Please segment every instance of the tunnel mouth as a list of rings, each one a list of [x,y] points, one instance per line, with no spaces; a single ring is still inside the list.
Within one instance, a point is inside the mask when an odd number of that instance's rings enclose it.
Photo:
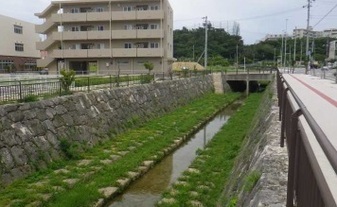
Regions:
[[[250,81],[249,84],[249,92],[252,93],[263,92],[266,88],[269,85],[270,81]],[[231,89],[231,91],[236,92],[245,92],[247,87],[247,81],[227,81],[227,82]]]

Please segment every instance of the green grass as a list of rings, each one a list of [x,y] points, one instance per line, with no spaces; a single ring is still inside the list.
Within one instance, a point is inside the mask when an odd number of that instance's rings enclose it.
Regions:
[[[0,206],[5,206],[11,202],[13,206],[24,206],[35,201],[41,201],[40,194],[47,194],[52,197],[46,202],[39,204],[42,206],[48,206],[77,207],[90,206],[102,196],[98,193],[98,189],[111,186],[118,186],[117,181],[119,179],[127,177],[127,172],[132,171],[136,171],[143,161],[152,159],[155,154],[158,160],[164,156],[162,150],[172,144],[174,140],[189,133],[191,128],[202,122],[221,108],[238,98],[241,94],[230,94],[222,95],[208,94],[200,99],[194,101],[189,105],[180,108],[169,114],[152,120],[152,121],[145,123],[139,128],[130,130],[80,155],[81,158],[91,160],[91,163],[85,166],[80,166],[76,160],[65,161],[54,163],[47,169],[37,173],[23,180],[15,182],[4,190],[0,190]],[[108,159],[112,156],[125,151],[130,151],[112,164],[102,164],[101,161]],[[73,186],[67,185],[63,180],[76,178],[80,180]],[[65,169],[69,171],[68,173],[53,173],[57,169]],[[66,152],[72,148],[66,142],[63,147]],[[47,182],[40,185],[32,185],[36,182]],[[55,185],[65,190],[56,190]]]
[[[244,190],[247,192],[251,192],[260,178],[261,176],[261,172],[257,171],[253,171],[248,175],[247,176],[245,180]]]
[[[205,206],[216,206],[224,186],[233,168],[235,159],[240,152],[243,141],[251,127],[252,121],[262,98],[262,94],[251,94],[247,99],[244,105],[232,116],[228,122],[214,137],[205,150],[201,151],[190,167],[198,170],[200,173],[193,173],[185,171],[176,184],[174,184],[172,188],[163,194],[163,198],[176,200],[172,203],[164,202],[159,202],[157,206],[191,206],[192,201],[198,202]],[[179,182],[183,182],[184,184],[179,184]]]

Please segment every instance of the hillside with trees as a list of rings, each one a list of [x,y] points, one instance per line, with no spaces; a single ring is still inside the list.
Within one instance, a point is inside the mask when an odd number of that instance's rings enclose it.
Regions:
[[[277,62],[281,55],[282,39],[265,41],[250,45],[244,45],[243,42],[242,37],[238,35],[231,35],[221,28],[215,28],[209,25],[208,36],[208,65],[211,66],[218,65],[223,66],[234,65],[236,62],[237,46],[238,48],[238,54],[239,64],[243,64],[244,58],[247,64],[266,62],[272,63],[272,64]],[[180,30],[174,30],[174,57],[178,59],[178,61],[199,61],[199,63],[203,64],[203,54],[205,43],[205,29],[201,27],[190,30],[184,27]],[[296,62],[305,61],[306,59],[306,38],[293,39],[289,37],[287,39],[287,65],[292,65]],[[321,64],[324,64],[325,59],[327,58],[329,43],[333,39],[329,38],[317,38],[310,40],[310,48],[313,52],[312,54],[315,61],[317,61]],[[284,61],[284,50],[282,55]],[[295,60],[294,62],[294,50],[295,52]]]

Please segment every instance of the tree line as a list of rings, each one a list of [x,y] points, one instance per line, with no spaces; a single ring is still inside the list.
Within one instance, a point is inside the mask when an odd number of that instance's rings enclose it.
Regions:
[[[288,37],[286,42],[284,39],[270,40],[262,41],[258,43],[245,46],[241,36],[237,35],[231,35],[221,28],[215,28],[209,25],[208,30],[208,66],[219,65],[223,66],[234,65],[238,60],[239,64],[243,64],[244,59],[247,64],[263,62],[276,63],[281,57],[281,50],[282,52],[282,58],[286,60],[286,64],[291,65],[295,62],[306,61],[306,38],[299,38],[295,39]],[[203,61],[203,54],[205,46],[205,29],[201,27],[194,29],[188,29],[184,27],[182,29],[174,30],[174,57],[178,59],[178,61],[199,61],[202,65]],[[327,38],[320,38],[310,39],[309,47],[314,60],[323,63],[328,56],[329,48],[329,42],[335,39]],[[285,59],[285,41],[287,50]],[[283,50],[281,49],[283,41]]]

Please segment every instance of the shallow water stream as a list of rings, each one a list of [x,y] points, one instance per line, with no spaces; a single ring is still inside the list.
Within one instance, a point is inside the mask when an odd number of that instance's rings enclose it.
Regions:
[[[121,195],[110,202],[107,206],[112,207],[149,207],[154,206],[156,202],[160,199],[162,193],[173,183],[180,177],[181,173],[188,168],[197,155],[196,151],[199,149],[204,149],[206,145],[229,119],[229,118],[241,104],[239,102],[233,104],[220,113],[207,123],[207,124],[191,137],[191,139],[184,144],[170,155],[166,157],[152,169],[142,177],[136,181]]]

